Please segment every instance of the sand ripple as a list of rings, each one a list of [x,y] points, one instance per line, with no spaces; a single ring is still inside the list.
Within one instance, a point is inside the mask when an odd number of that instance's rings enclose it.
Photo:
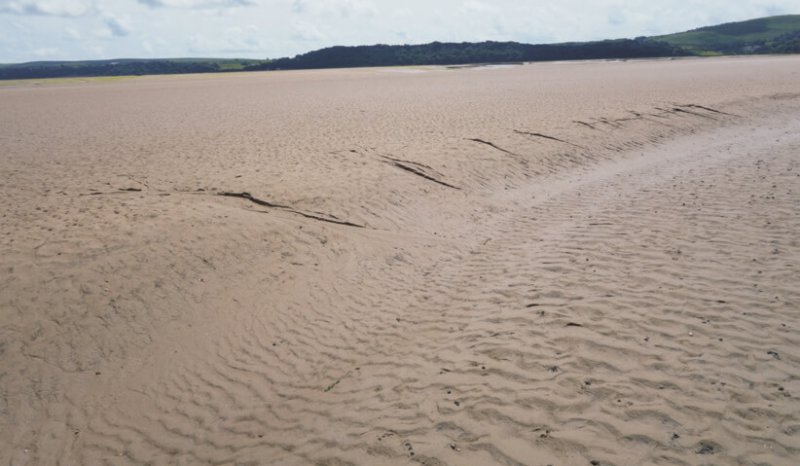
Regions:
[[[18,203],[4,209],[2,254],[9,260],[0,276],[2,397],[0,403],[2,461],[11,464],[317,464],[527,465],[752,464],[793,465],[800,454],[798,268],[800,264],[800,180],[798,96],[783,92],[780,78],[766,97],[742,80],[720,81],[750,94],[733,96],[729,90],[701,101],[672,90],[678,97],[624,102],[629,109],[571,111],[548,123],[545,113],[513,106],[504,120],[503,103],[487,107],[487,122],[458,119],[435,105],[418,115],[430,133],[416,130],[408,115],[393,122],[352,120],[345,135],[336,137],[337,120],[305,139],[286,135],[264,151],[288,152],[273,159],[231,143],[235,153],[214,155],[200,150],[194,165],[164,160],[182,174],[152,171],[150,149],[181,158],[182,146],[142,145],[143,162],[129,154],[130,174],[111,178],[104,167],[53,177],[47,187],[35,187],[37,170],[54,170],[34,149],[15,149],[0,168],[8,175],[0,188]],[[442,71],[419,75],[369,74],[366,80],[406,86],[409,79],[422,79],[438,93],[467,100],[470,82]],[[362,71],[295,74],[300,83],[274,82],[282,93],[320,93],[302,80],[324,79],[329,92],[345,92]],[[479,78],[522,90],[532,70],[507,69]],[[294,110],[278,126],[331,117],[327,105],[314,117]],[[139,83],[143,91],[174,84],[168,80]],[[648,77],[653,63],[628,64]],[[418,104],[402,97],[393,111]],[[495,90],[490,96],[510,99],[509,90]],[[238,157],[265,172],[248,171]],[[24,123],[2,135],[22,134]],[[567,82],[581,79],[566,69]]]

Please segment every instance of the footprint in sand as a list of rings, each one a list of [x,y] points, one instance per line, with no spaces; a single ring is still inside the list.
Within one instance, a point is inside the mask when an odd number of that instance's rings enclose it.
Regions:
[[[392,431],[388,431],[378,436],[377,439],[379,442],[396,435],[396,433]]]
[[[403,444],[404,448],[405,448],[408,454],[408,455],[413,457],[415,454],[412,444],[408,441],[405,441]]]

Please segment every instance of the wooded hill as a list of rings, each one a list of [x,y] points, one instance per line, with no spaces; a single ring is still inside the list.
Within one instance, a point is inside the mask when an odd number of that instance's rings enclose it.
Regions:
[[[340,46],[327,48],[288,58],[280,59],[244,68],[250,70],[308,69],[383,66],[432,65],[453,65],[457,64],[523,62],[567,60],[606,59],[682,56],[691,55],[687,51],[663,42],[657,42],[646,39],[624,39],[593,42],[546,45],[533,45],[514,42],[444,43],[437,42],[421,45],[381,45],[348,47]]]

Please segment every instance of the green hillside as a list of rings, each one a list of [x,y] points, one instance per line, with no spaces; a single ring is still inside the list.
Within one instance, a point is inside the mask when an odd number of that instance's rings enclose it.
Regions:
[[[684,48],[696,54],[703,55],[712,55],[762,53],[800,53],[800,15],[781,15],[700,28],[685,32],[653,37],[652,39],[666,42],[678,47]]]

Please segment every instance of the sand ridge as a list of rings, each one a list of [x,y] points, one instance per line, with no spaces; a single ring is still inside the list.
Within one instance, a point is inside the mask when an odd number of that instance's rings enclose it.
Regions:
[[[537,65],[491,70],[435,70],[407,75],[364,70],[134,80],[112,84],[0,90],[4,108],[0,133],[4,198],[0,282],[3,399],[2,460],[14,464],[565,464],[791,464],[798,452],[797,342],[798,191],[796,57]]]

